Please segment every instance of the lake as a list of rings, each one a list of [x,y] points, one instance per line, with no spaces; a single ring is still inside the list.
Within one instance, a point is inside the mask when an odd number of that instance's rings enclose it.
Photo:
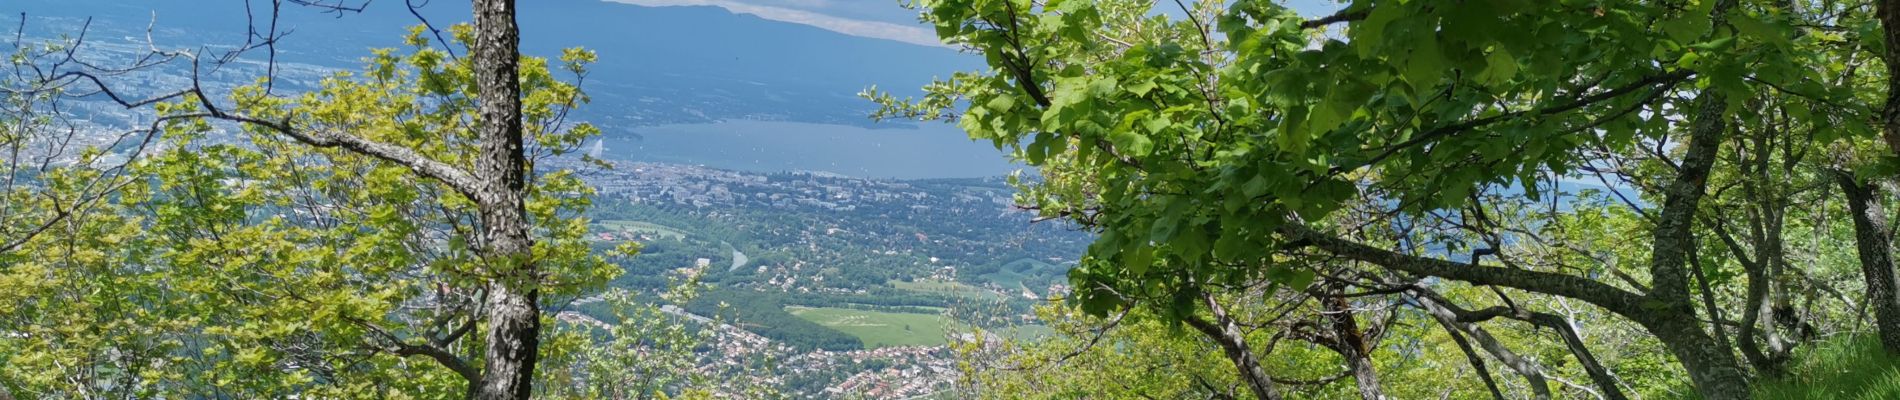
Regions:
[[[663,125],[630,129],[632,135],[622,134],[612,135],[604,140],[603,158],[622,160],[702,165],[715,168],[760,172],[773,172],[798,170],[827,172],[858,177],[910,179],[983,177],[1005,175],[1024,166],[1007,161],[1003,153],[987,142],[972,141],[959,129],[947,124],[927,123],[915,128],[870,129],[850,126],[770,121],[726,121],[708,124]]]

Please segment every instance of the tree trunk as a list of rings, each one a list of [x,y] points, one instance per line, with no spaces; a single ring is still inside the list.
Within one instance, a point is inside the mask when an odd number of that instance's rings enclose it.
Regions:
[[[1900,297],[1896,297],[1896,274],[1892,256],[1894,248],[1891,237],[1886,236],[1889,228],[1883,204],[1878,201],[1879,190],[1872,184],[1860,184],[1850,172],[1836,170],[1833,174],[1845,193],[1856,232],[1856,244],[1867,289],[1865,304],[1873,309],[1878,336],[1883,346],[1889,353],[1900,354]]]
[[[1689,255],[1697,244],[1692,233],[1694,216],[1707,185],[1707,180],[1727,131],[1726,94],[1716,90],[1707,90],[1698,95],[1688,137],[1678,175],[1665,188],[1663,205],[1656,225],[1652,232],[1650,272],[1653,290],[1645,296],[1645,304],[1640,311],[1628,310],[1619,313],[1636,320],[1665,344],[1684,366],[1701,395],[1708,400],[1740,400],[1750,398],[1749,381],[1732,352],[1716,342],[1694,317],[1696,313],[1690,293]]]
[[[1853,184],[1854,188],[1866,188],[1859,193],[1866,194],[1865,201],[1849,201],[1862,208],[1853,211],[1864,272],[1867,276],[1869,302],[1875,311],[1880,340],[1889,353],[1900,355],[1900,315],[1894,304],[1895,280],[1892,273],[1891,238],[1876,233],[1885,231],[1870,232],[1860,228],[1863,223],[1884,228],[1886,224],[1884,212],[1874,200],[1872,187]],[[1887,99],[1882,111],[1882,135],[1894,155],[1900,156],[1900,46],[1888,45],[1882,55],[1887,69]],[[1882,24],[1885,43],[1900,43],[1900,0],[1876,0],[1876,15]]]
[[[1242,380],[1259,399],[1268,400],[1279,400],[1281,397],[1270,377],[1265,371],[1239,331],[1238,327],[1230,323],[1221,323],[1217,326],[1206,321],[1191,318],[1189,323],[1220,344],[1227,357],[1234,363]]]
[[[1748,201],[1744,214],[1749,223],[1750,242],[1756,253],[1752,263],[1743,263],[1749,278],[1741,328],[1742,353],[1762,375],[1779,378],[1785,374],[1785,364],[1792,350],[1791,342],[1786,340],[1774,322],[1773,313],[1774,307],[1785,302],[1786,290],[1781,283],[1786,264],[1785,243],[1783,239],[1786,202],[1770,172],[1773,145],[1770,132],[1762,133],[1747,150],[1752,156],[1737,157],[1747,176],[1742,182],[1744,196]]]
[[[1245,334],[1218,303],[1209,298],[1207,302],[1215,318],[1213,322],[1197,317],[1184,318],[1186,323],[1220,345],[1226,355],[1235,366],[1242,382],[1246,384],[1259,400],[1278,400],[1282,398],[1270,376],[1264,369],[1246,341]]]
[[[1486,330],[1474,323],[1462,321],[1458,312],[1447,305],[1440,303],[1440,299],[1433,295],[1422,295],[1414,298],[1421,307],[1449,329],[1453,329],[1467,336],[1495,358],[1524,378],[1535,399],[1551,399],[1552,395],[1541,364],[1524,358],[1507,348]]]
[[[1747,272],[1748,282],[1743,319],[1740,323],[1741,331],[1738,338],[1738,344],[1745,358],[1762,375],[1770,377],[1779,377],[1785,374],[1783,345],[1772,322],[1771,308],[1768,302],[1770,279],[1767,272],[1755,267],[1748,267]],[[1764,351],[1763,339],[1768,342]],[[1771,323],[1763,324],[1764,319]]]
[[[1608,400],[1625,400],[1629,398],[1622,391],[1617,379],[1590,351],[1570,319],[1555,314],[1543,313],[1532,313],[1531,322],[1538,325],[1553,328],[1561,335],[1567,346]]]
[[[1690,256],[1690,270],[1699,288],[1700,296],[1709,319],[1709,327],[1716,341],[1717,345],[1726,348],[1733,348],[1723,321],[1725,321],[1722,310],[1715,298],[1715,292],[1702,265],[1699,261],[1699,256],[1693,250]]]
[[[1885,51],[1882,55],[1887,69],[1887,98],[1881,114],[1881,134],[1893,155],[1900,156],[1900,46],[1885,46]],[[1885,43],[1900,43],[1900,0],[1875,0],[1876,14],[1882,25]]]
[[[531,395],[537,357],[540,322],[535,267],[531,260],[532,238],[524,202],[526,166],[518,68],[519,34],[514,0],[474,0],[475,40],[473,51],[474,75],[479,95],[478,150],[473,173],[481,184],[474,197],[482,224],[482,251],[490,281],[486,295],[487,329],[483,374],[470,398],[480,400],[527,400]]]
[[[1363,400],[1381,400],[1385,398],[1376,369],[1371,359],[1370,349],[1374,346],[1368,344],[1364,332],[1360,329],[1350,304],[1342,297],[1321,298],[1326,311],[1321,314],[1328,322],[1335,338],[1331,347],[1345,359],[1355,379],[1355,383]]]
[[[1469,342],[1453,322],[1442,319],[1435,318],[1448,335],[1466,356],[1467,360],[1495,400],[1505,400],[1505,397],[1492,377],[1488,367],[1482,357],[1478,355]]]
[[[1659,313],[1656,316],[1640,321],[1683,365],[1703,399],[1744,400],[1752,398],[1747,378],[1730,349],[1717,346],[1698,321],[1687,314]]]
[[[539,309],[534,295],[514,293],[505,284],[490,285],[490,299],[487,303],[489,325],[482,378],[471,398],[479,400],[528,400],[532,393],[532,384],[537,360],[538,334],[540,330]]]
[[[1363,354],[1357,354],[1353,357],[1348,359],[1348,366],[1354,376],[1356,386],[1363,400],[1382,400],[1387,398],[1383,393],[1376,369],[1370,357]]]

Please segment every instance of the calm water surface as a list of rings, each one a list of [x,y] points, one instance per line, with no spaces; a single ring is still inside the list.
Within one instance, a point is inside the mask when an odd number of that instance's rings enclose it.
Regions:
[[[605,139],[602,157],[612,159],[705,165],[709,167],[758,172],[773,172],[798,170],[827,172],[851,176],[906,179],[982,177],[1004,175],[1023,167],[1009,162],[990,142],[973,142],[960,130],[950,125],[929,123],[913,129],[870,129],[848,126],[802,123],[758,121],[729,121],[711,124],[664,125],[631,129],[637,135],[621,135]]]

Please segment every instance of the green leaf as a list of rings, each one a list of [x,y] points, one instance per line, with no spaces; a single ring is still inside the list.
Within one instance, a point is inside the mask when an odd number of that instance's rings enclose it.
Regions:
[[[1309,133],[1307,137],[1319,137],[1341,125],[1347,118],[1348,108],[1352,105],[1343,105],[1329,99],[1315,106],[1309,115],[1308,124]],[[1293,149],[1288,150],[1296,153],[1303,152],[1307,143],[1301,142]]]
[[[1288,280],[1283,283],[1287,286],[1296,290],[1303,290],[1310,286],[1316,280],[1317,276],[1315,271],[1300,269],[1295,269],[1292,273]]]
[[[1265,194],[1271,186],[1271,182],[1263,175],[1255,175],[1244,183],[1241,188],[1243,193],[1249,198],[1256,198]]]
[[[1493,49],[1491,53],[1486,56],[1486,67],[1480,77],[1487,85],[1498,86],[1506,83],[1518,73],[1518,62],[1508,49],[1501,46]]]
[[[1196,263],[1205,258],[1209,250],[1208,235],[1201,226],[1191,225],[1180,230],[1170,243],[1176,256],[1190,263]]]
[[[1103,316],[1114,310],[1121,308],[1124,304],[1120,297],[1115,294],[1111,289],[1103,285],[1095,284],[1085,284],[1077,287],[1086,289],[1080,290],[1078,294],[1081,299],[1081,304],[1083,311],[1093,315]],[[1093,277],[1087,277],[1085,282],[1094,282],[1099,278]]]
[[[1372,57],[1386,38],[1384,33],[1388,25],[1404,14],[1407,8],[1402,4],[1393,4],[1387,3],[1373,8],[1365,19],[1353,25],[1349,33],[1352,39],[1351,43],[1361,57]]]
[[[1031,165],[1043,165],[1048,155],[1051,140],[1046,140],[1047,133],[1039,133],[1037,138],[1030,143],[1024,150],[1024,156],[1027,162]]]
[[[1213,254],[1219,259],[1231,261],[1237,261],[1244,252],[1249,244],[1244,236],[1239,232],[1232,228],[1224,228],[1222,232],[1213,245]]]
[[[1145,120],[1145,126],[1151,134],[1161,134],[1165,132],[1167,128],[1173,126],[1173,122],[1164,117],[1156,117]]]
[[[1684,52],[1678,59],[1675,64],[1678,68],[1694,69],[1698,61],[1701,57],[1698,53],[1691,51],[1689,52]]]
[[[1316,280],[1317,274],[1313,271],[1302,269],[1291,268],[1283,264],[1277,264],[1268,268],[1266,276],[1269,281],[1278,284],[1283,285],[1293,290],[1303,290],[1309,286]]]
[[[1130,93],[1138,97],[1146,96],[1158,86],[1151,80],[1142,80],[1140,82],[1128,85],[1125,89]]]
[[[1150,240],[1156,242],[1167,242],[1173,239],[1178,231],[1180,219],[1164,216],[1155,220],[1150,230]]]
[[[1145,274],[1154,263],[1154,247],[1146,245],[1140,245],[1126,248],[1121,256],[1124,268],[1134,275],[1140,275]]]
[[[1307,127],[1308,109],[1293,108],[1288,110],[1283,117],[1279,128],[1275,132],[1275,144],[1281,150],[1289,152],[1302,152],[1309,138],[1309,131]]]
[[[1016,103],[1015,98],[1011,95],[1007,93],[1003,93],[998,95],[985,104],[987,108],[997,113],[1005,113],[1012,109]]]
[[[1779,25],[1761,20],[1754,16],[1740,15],[1735,15],[1730,18],[1730,23],[1740,35],[1752,38],[1765,43],[1769,43],[1779,49],[1785,51],[1792,47],[1792,43],[1788,36],[1782,33],[1784,29]]]
[[[1711,27],[1708,15],[1689,10],[1684,17],[1666,20],[1660,23],[1660,27],[1669,38],[1677,43],[1691,43],[1708,33]]]
[[[1402,74],[1415,89],[1421,89],[1435,86],[1443,76],[1447,64],[1435,33],[1428,31],[1417,35],[1408,58],[1408,62]]]
[[[1153,142],[1145,135],[1129,130],[1116,130],[1111,133],[1110,140],[1115,147],[1122,155],[1134,157],[1144,157],[1150,154],[1153,148]]]
[[[1735,40],[1736,36],[1726,36],[1714,39],[1709,41],[1697,43],[1689,46],[1688,47],[1698,50],[1710,52],[1722,51],[1729,47]]]

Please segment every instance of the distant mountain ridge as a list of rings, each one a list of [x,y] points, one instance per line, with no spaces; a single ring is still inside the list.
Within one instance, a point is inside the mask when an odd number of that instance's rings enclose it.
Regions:
[[[931,77],[981,67],[980,59],[948,49],[840,34],[809,26],[768,20],[711,6],[649,7],[596,0],[535,0],[520,2],[524,54],[551,57],[568,47],[585,47],[601,54],[585,87],[596,101],[581,114],[610,128],[737,119],[782,120],[863,125],[871,104],[855,97],[856,92],[871,85],[902,90],[920,87]],[[243,43],[246,13],[244,0],[39,0],[5,4],[0,10],[28,15],[29,35],[76,34],[81,18],[93,17],[90,35],[97,40],[142,41],[147,23],[153,23],[156,42],[172,48]],[[293,32],[279,44],[279,61],[354,70],[372,47],[398,47],[409,27],[420,23],[401,2],[371,2],[363,13],[328,13],[306,7],[286,6],[278,25]],[[421,9],[424,16],[440,27],[469,20],[468,3],[448,0],[435,0]],[[253,9],[261,20],[269,10]]]

